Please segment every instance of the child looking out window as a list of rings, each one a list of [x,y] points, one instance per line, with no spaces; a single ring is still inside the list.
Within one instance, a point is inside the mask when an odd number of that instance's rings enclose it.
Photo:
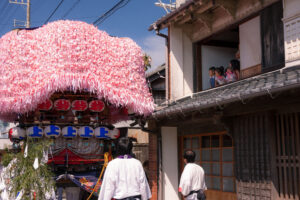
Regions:
[[[233,70],[232,67],[227,67],[226,70],[226,82],[228,83],[236,81],[237,79],[236,75]]]
[[[211,88],[214,88],[215,86],[215,67],[213,66],[209,68],[209,75],[210,79],[209,80]]]
[[[216,68],[215,73],[215,86],[219,86],[225,84],[226,82],[226,80],[224,76],[223,77],[224,71],[223,72],[224,68],[225,67],[220,66],[222,67]]]

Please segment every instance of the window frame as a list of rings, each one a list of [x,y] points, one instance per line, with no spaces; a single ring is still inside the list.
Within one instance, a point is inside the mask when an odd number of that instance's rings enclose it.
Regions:
[[[220,178],[220,190],[216,189],[212,189],[212,187],[208,188],[208,190],[217,191],[221,192],[236,193],[236,185],[235,170],[234,149],[234,142],[231,136],[227,136],[231,137],[232,143],[231,147],[223,147],[223,136],[228,134],[225,130],[221,132],[208,133],[200,134],[186,135],[180,136],[180,142],[181,146],[180,155],[180,165],[179,165],[181,172],[183,171],[184,167],[183,155],[185,151],[189,149],[193,150],[197,150],[199,153],[199,160],[196,160],[195,163],[199,164],[202,168],[202,164],[210,164],[210,174],[205,173],[206,178],[208,177],[210,178],[211,186],[213,185],[213,178],[216,177]],[[229,178],[233,179],[233,191],[224,191],[223,184],[224,177],[225,178]],[[227,163],[232,164],[232,176],[223,176],[223,163]],[[232,149],[232,161],[223,161],[223,149]],[[202,150],[210,150],[210,161],[202,161]],[[202,147],[202,138],[208,136],[210,137],[210,147]],[[212,174],[213,170],[213,165],[211,165],[215,163],[219,163],[220,167],[219,175],[214,175]],[[212,147],[212,142],[211,137],[213,136],[218,136],[219,138],[219,147]],[[212,150],[216,150],[215,149],[219,150],[219,161],[213,161],[212,158]],[[193,148],[192,138],[198,138],[198,148]],[[184,145],[186,143],[183,141],[186,139],[190,139],[190,144],[186,149]]]

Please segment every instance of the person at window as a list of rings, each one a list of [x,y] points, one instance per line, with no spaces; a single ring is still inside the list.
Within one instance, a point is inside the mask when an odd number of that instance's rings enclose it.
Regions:
[[[229,64],[229,68],[230,67],[232,68],[234,73],[235,73],[237,80],[240,80],[240,62],[238,60],[234,59],[232,59]]]
[[[209,68],[209,74],[210,80],[209,78],[211,88],[214,88],[215,86],[215,67],[213,66]]]
[[[118,140],[116,148],[117,153],[118,157],[108,163],[104,176],[98,200],[109,200],[113,199],[118,200],[147,200],[151,198],[151,193],[143,167],[140,161],[130,156],[133,145],[131,140],[127,137],[123,137]]]
[[[180,179],[179,190],[186,200],[196,200],[201,199],[201,200],[205,199],[205,196],[204,191],[208,189],[207,188],[205,182],[205,173],[202,167],[194,163],[195,161],[195,152],[191,150],[187,150],[186,152],[185,150],[184,157],[183,155],[185,166],[183,172]]]
[[[215,86],[219,86],[225,84],[226,82],[226,80],[224,76],[222,75],[224,74],[223,71],[224,67],[223,69],[222,66],[218,68],[216,68],[215,73]]]
[[[226,68],[226,82],[228,83],[236,81],[237,79],[236,75],[233,70],[232,67],[231,68],[230,66]]]

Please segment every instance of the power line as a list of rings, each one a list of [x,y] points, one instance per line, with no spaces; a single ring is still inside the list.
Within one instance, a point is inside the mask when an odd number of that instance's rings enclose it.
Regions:
[[[80,1],[81,0],[77,0],[72,6],[62,17],[63,20],[75,7],[76,7]]]
[[[44,24],[47,24],[48,22],[58,9],[60,7],[64,0],[61,0],[60,2],[55,9],[48,18],[45,22]]]
[[[119,9],[125,6],[129,3],[130,0],[121,0],[110,9],[106,12],[93,22],[94,25],[97,26],[98,26],[109,17],[113,14]]]

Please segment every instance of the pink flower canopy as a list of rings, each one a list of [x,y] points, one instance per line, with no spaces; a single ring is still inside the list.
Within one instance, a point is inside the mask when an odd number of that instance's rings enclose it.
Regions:
[[[0,40],[0,117],[6,116],[12,113],[25,113],[36,109],[37,105],[47,100],[54,92],[67,90],[78,91],[87,91],[97,94],[99,100],[103,98],[115,105],[126,107],[141,115],[149,115],[154,109],[153,99],[150,93],[146,82],[143,64],[143,55],[141,49],[135,42],[128,38],[122,38],[112,37],[92,25],[78,21],[56,21],[34,30],[28,30],[12,31],[3,36]]]

